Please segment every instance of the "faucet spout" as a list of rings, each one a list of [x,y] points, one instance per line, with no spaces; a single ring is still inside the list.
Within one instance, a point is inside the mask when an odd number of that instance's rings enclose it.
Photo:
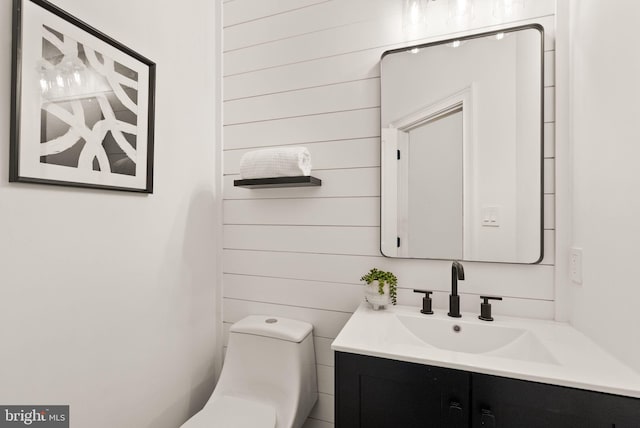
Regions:
[[[465,278],[464,269],[461,263],[455,260],[452,264],[451,273],[452,271],[451,293],[449,298],[450,302],[450,307],[449,311],[448,316],[457,318],[461,317],[460,310],[460,299],[458,293],[458,280],[464,280]]]
[[[464,269],[461,263],[455,260],[452,264],[451,273],[452,271],[452,295],[457,296],[458,294],[457,281],[465,279]]]

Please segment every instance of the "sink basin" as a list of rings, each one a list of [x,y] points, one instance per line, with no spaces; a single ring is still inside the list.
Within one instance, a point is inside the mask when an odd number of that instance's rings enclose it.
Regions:
[[[551,364],[557,364],[557,362],[543,344],[530,331],[520,328],[502,326],[490,323],[463,321],[459,319],[446,319],[431,317],[420,317],[397,315],[399,320],[403,326],[419,339],[426,344],[440,349],[466,353],[490,355],[499,357]]]
[[[462,319],[448,317],[444,309],[436,309],[432,315],[421,314],[416,306],[389,306],[385,310],[373,311],[368,303],[363,302],[349,319],[331,345],[334,351],[364,355],[380,358],[504,377],[640,398],[640,374],[635,370],[623,364],[569,324],[548,320],[539,320],[499,315],[492,323],[478,320],[478,313],[463,313]],[[458,332],[454,331],[455,325],[460,327]]]

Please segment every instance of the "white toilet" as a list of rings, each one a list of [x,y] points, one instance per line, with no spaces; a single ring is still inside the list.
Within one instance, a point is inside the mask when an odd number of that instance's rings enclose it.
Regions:
[[[318,397],[315,357],[311,324],[285,318],[265,316],[249,316],[231,326],[224,366],[216,388],[204,408],[185,423],[181,428],[301,428]]]

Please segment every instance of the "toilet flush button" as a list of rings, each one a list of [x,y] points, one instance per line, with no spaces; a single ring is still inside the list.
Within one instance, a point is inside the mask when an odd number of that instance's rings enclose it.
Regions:
[[[279,322],[278,321],[278,320],[274,318],[270,318],[265,321],[267,324],[271,324]]]

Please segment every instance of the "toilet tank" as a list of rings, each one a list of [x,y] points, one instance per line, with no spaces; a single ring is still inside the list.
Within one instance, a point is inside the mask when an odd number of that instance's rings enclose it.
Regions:
[[[312,333],[312,325],[305,322],[278,317],[266,316],[249,316],[231,326],[226,356],[222,372],[214,393],[241,397],[258,401],[271,405],[276,409],[277,419],[276,428],[301,428],[318,397],[315,356]]]

